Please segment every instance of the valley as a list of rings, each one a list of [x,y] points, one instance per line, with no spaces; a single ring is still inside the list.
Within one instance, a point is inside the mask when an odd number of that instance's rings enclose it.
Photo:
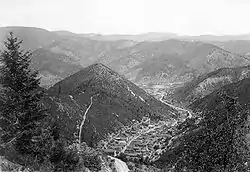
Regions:
[[[212,164],[219,165],[218,169],[223,168],[223,163],[236,160],[227,159],[227,152],[223,149],[230,150],[232,145],[238,149],[238,144],[243,144],[245,138],[248,147],[243,150],[250,148],[249,135],[250,131],[246,129],[250,124],[249,117],[250,103],[249,80],[250,76],[249,35],[239,36],[239,37],[203,35],[199,36],[180,36],[169,33],[151,33],[139,35],[111,35],[77,34],[66,31],[49,31],[44,29],[28,27],[2,27],[0,31],[0,43],[4,40],[7,33],[11,31],[24,41],[21,47],[28,50],[32,53],[30,64],[30,71],[38,71],[41,78],[39,88],[44,94],[40,101],[41,105],[45,107],[47,115],[40,123],[46,132],[55,126],[59,137],[51,143],[55,148],[56,143],[65,145],[65,152],[75,152],[85,162],[83,166],[94,171],[98,168],[110,169],[113,162],[113,166],[117,165],[113,161],[117,162],[122,169],[130,168],[150,172],[164,170],[186,171],[184,169],[201,170],[197,167],[217,169]],[[15,157],[13,151],[0,146],[0,155],[8,157],[6,161],[21,162],[19,157]],[[1,106],[5,101],[5,94],[4,85],[0,85],[1,96],[0,100]],[[1,131],[10,119],[0,118]],[[243,154],[247,157],[244,162],[250,162],[246,150]],[[234,137],[238,137],[242,140],[236,142]],[[221,153],[225,158],[221,158],[216,153]],[[232,167],[226,165],[227,170]],[[243,133],[240,138],[239,132]],[[90,158],[93,162],[89,163]]]

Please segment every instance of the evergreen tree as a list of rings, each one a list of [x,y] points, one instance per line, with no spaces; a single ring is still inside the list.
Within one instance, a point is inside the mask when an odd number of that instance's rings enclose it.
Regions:
[[[40,101],[43,95],[43,91],[39,88],[40,79],[37,71],[33,72],[30,67],[32,52],[22,50],[21,47],[22,41],[15,37],[11,31],[9,35],[4,43],[5,47],[4,50],[0,53],[1,71],[0,70],[1,75],[0,82],[3,88],[5,96],[0,108],[0,115],[1,119],[5,120],[6,124],[7,125],[2,128],[3,132],[1,139],[5,144],[12,144],[18,153],[23,155],[32,154],[36,156],[38,153],[33,146],[34,142],[32,138],[39,135],[39,121],[44,118],[46,114],[45,110],[41,104]]]

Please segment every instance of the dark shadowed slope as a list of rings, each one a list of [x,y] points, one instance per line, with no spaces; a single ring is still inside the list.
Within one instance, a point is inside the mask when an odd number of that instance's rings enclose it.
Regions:
[[[201,111],[205,110],[209,111],[214,109],[216,107],[221,107],[222,110],[224,108],[220,105],[223,103],[219,101],[220,99],[221,92],[224,92],[231,97],[232,97],[236,98],[239,102],[243,109],[250,111],[250,78],[246,78],[235,83],[229,84],[223,87],[219,90],[213,92],[202,99],[199,100],[190,105],[189,107],[197,111]],[[248,135],[247,135],[249,146],[250,148],[250,131]],[[249,113],[248,120],[250,126],[250,115]]]
[[[175,166],[180,171],[184,171],[185,166],[189,169],[199,169],[202,171],[214,171],[214,169],[219,170],[226,167],[232,170],[230,171],[238,171],[232,169],[231,165],[238,162],[239,158],[237,158],[230,162],[229,156],[232,160],[237,153],[245,154],[245,162],[249,160],[250,136],[250,132],[248,126],[250,126],[250,118],[249,114],[250,106],[250,79],[248,78],[235,83],[227,85],[199,100],[194,102],[190,107],[196,112],[202,112],[195,117],[188,119],[183,123],[177,127],[179,131],[176,134],[172,139],[169,147],[156,163],[157,164],[162,167],[171,167]],[[248,144],[249,148],[244,147],[244,142]],[[236,147],[238,151],[231,152]],[[248,170],[239,170],[243,172]],[[234,157],[230,157],[233,153]]]
[[[250,78],[246,78],[248,79],[244,79],[235,83],[230,84],[223,87],[219,90],[215,91],[202,99],[199,100],[190,105],[190,108],[195,109],[193,110],[199,111],[208,110],[208,111],[212,110],[216,107],[221,107],[222,111],[223,109],[223,107],[219,105],[223,104],[219,101],[220,99],[220,94],[221,92],[225,92],[230,96],[236,98],[239,102],[243,109],[248,110],[249,113],[250,111]],[[247,135],[247,139],[249,147],[250,149],[250,130]],[[250,127],[250,113],[248,116],[248,123]]]
[[[234,97],[238,97],[241,104],[243,106],[250,108],[250,78],[245,78],[247,79],[244,79],[235,83],[229,84],[223,87],[219,90],[213,92],[202,99],[196,101],[192,104],[189,106],[193,109],[201,109],[201,110],[205,108],[206,109],[211,109],[216,106],[216,99],[220,98],[219,97],[218,93],[224,91],[230,96]]]
[[[89,109],[84,126],[83,139],[90,144],[96,140],[103,138],[105,134],[112,132],[124,125],[131,124],[133,120],[138,120],[145,116],[151,117],[153,119],[157,119],[164,118],[168,119],[172,117],[175,117],[176,111],[168,106],[157,100],[135,85],[131,82],[122,77],[112,70],[101,64],[94,64],[61,81],[48,90],[48,93],[51,97],[54,104],[54,111],[60,114],[58,118],[64,118],[62,124],[69,123],[65,130],[77,131],[76,127],[81,121],[82,117],[87,109]],[[57,109],[60,107],[65,110],[64,112]],[[73,133],[71,132],[71,138]]]

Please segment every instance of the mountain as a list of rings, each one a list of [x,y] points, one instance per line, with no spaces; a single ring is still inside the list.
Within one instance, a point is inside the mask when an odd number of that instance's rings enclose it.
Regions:
[[[41,86],[47,88],[53,85],[64,78],[71,75],[80,70],[84,68],[79,64],[72,58],[71,57],[59,52],[57,53],[52,52],[42,48],[39,48],[34,51],[32,55],[31,66],[33,68],[39,71],[40,77],[41,75]]]
[[[218,100],[220,97],[220,93],[222,92],[226,92],[228,96],[232,97],[237,98],[239,102],[242,107],[243,108],[249,111],[250,109],[250,78],[246,78],[235,83],[232,83],[227,85],[223,87],[219,90],[213,92],[202,99],[196,101],[189,106],[191,108],[197,111],[204,109],[208,110],[208,111],[213,109],[214,107],[219,106],[218,103],[219,102]],[[250,130],[249,133],[247,134],[247,138],[249,145],[249,149],[250,147]],[[250,125],[250,115],[249,113],[248,117],[249,127]],[[223,107],[220,108],[223,109]]]
[[[215,35],[200,35],[196,36],[186,35],[178,35],[174,33],[150,32],[149,33],[130,35],[121,35],[123,34],[116,35],[112,35],[92,34],[77,34],[80,36],[89,38],[94,40],[105,41],[127,40],[131,40],[139,42],[150,41],[148,42],[155,41],[163,41],[171,39],[177,39],[189,41],[196,41],[209,42],[207,43],[214,42],[224,42],[228,41],[245,40],[250,40],[250,34],[234,35],[219,35],[221,36]]]
[[[231,40],[231,41],[215,42],[216,41],[211,42],[211,43],[220,47],[226,50],[231,52],[240,54],[245,55],[249,55],[250,53],[250,41],[248,40]]]
[[[245,67],[227,68],[221,68],[212,72],[202,75],[196,78],[191,81],[184,84],[184,86],[179,88],[175,90],[174,95],[174,99],[179,101],[179,103],[190,104],[195,101],[204,97],[226,85],[233,83],[235,83],[246,78],[250,78],[250,66],[243,66]],[[170,96],[167,96],[163,99],[166,100],[170,98]]]
[[[69,31],[61,30],[57,30],[59,31],[52,31],[52,32],[57,34],[61,36],[76,36],[78,35],[74,33]]]
[[[103,41],[109,41],[126,40],[130,40],[138,42],[151,41],[161,41],[176,38],[178,37],[178,35],[173,33],[162,33],[154,32],[150,32],[148,33],[133,35],[109,35],[91,34],[80,34],[80,36],[89,38],[94,40]]]
[[[216,42],[232,41],[237,40],[250,40],[250,34],[243,34],[241,35],[219,35],[221,36],[217,35],[207,35],[191,36],[181,36],[179,37],[180,39],[196,41],[211,42],[215,41]]]
[[[56,84],[48,90],[48,97],[46,100],[46,104],[52,109],[52,113],[61,126],[62,132],[63,134],[72,140],[74,139],[73,133],[78,131],[77,127],[80,123],[86,110],[88,109],[83,131],[83,139],[90,145],[95,144],[99,140],[104,138],[108,133],[117,131],[118,128],[130,124],[136,120],[139,120],[143,117],[147,116],[154,120],[176,118],[177,117],[177,111],[157,100],[135,85],[107,67],[101,64],[94,64],[64,79]]]
[[[34,68],[40,70],[43,75],[44,85],[50,86],[61,78],[62,79],[80,70],[81,68],[86,67],[92,64],[99,62],[100,57],[107,53],[112,52],[115,56],[120,50],[134,45],[134,43],[130,41],[126,41],[104,42],[94,41],[86,38],[82,38],[71,36],[62,36],[60,40],[55,41],[51,44],[35,50],[33,53],[32,63]],[[103,58],[102,63],[107,64],[112,58]],[[48,80],[52,80],[52,82],[48,82]],[[52,79],[57,78],[59,79]]]
[[[250,133],[249,129],[250,123],[250,116],[249,112],[250,106],[250,79],[248,78],[235,83],[229,84],[197,101],[189,106],[194,112],[198,112],[195,116],[188,118],[176,128],[175,134],[166,145],[167,146],[164,152],[159,159],[154,164],[159,167],[168,169],[173,168],[178,171],[184,171],[184,168],[191,170],[198,169],[204,171],[210,171],[219,170],[226,167],[227,168],[232,169],[232,165],[237,162],[239,158],[234,161],[229,162],[227,158],[232,154],[236,156],[235,152],[229,152],[237,147],[244,152],[246,156],[245,160],[249,163],[248,151],[250,147]],[[236,136],[238,132],[242,138],[242,140],[238,139],[236,140],[230,133]],[[247,166],[241,166],[242,170],[240,171],[248,171],[249,165]],[[248,147],[243,147],[242,143],[246,141]],[[233,142],[235,147],[230,147]]]
[[[40,61],[46,61],[52,57],[58,61],[63,61],[66,67],[63,71],[69,75],[72,74],[71,68],[79,69],[81,66],[86,67],[89,65],[96,63],[103,63],[133,82],[142,85],[158,84],[167,87],[171,84],[176,83],[182,84],[202,74],[206,74],[222,67],[235,67],[247,65],[249,60],[238,54],[231,53],[211,44],[199,42],[189,42],[177,40],[170,40],[159,42],[148,42],[138,43],[124,40],[107,42],[105,41],[96,41],[85,38],[71,37],[67,36],[58,41],[55,41],[54,43],[39,49],[34,52],[35,56],[38,54],[43,54],[39,56]],[[56,70],[59,63],[54,63],[52,60],[48,63]],[[63,74],[58,76],[63,78],[67,75]],[[66,64],[70,65],[68,71]],[[36,67],[34,67],[39,69],[43,66]],[[38,61],[36,57],[34,61]],[[49,68],[47,71],[51,73]]]
[[[125,49],[134,45],[135,43],[131,41],[124,41],[104,42],[96,41],[86,38],[82,38],[70,36],[62,36],[62,39],[51,44],[47,46],[43,47],[44,51],[49,51],[53,53],[62,54],[63,54],[69,58],[64,60],[77,62],[79,64],[85,67],[92,64],[96,63],[99,59],[101,57],[105,54],[111,52],[115,54],[121,50],[121,49]],[[103,60],[103,62],[109,61],[108,60],[108,59]]]
[[[186,82],[190,81],[198,76],[211,72],[220,68],[244,66],[249,64],[249,60],[245,56],[232,53],[212,44],[194,41],[183,41],[172,38],[177,36],[173,34],[153,33],[138,35],[135,36],[160,39],[157,41],[148,41],[140,42],[122,39],[110,41],[99,41],[91,39],[96,34],[86,34],[89,36],[84,36],[66,31],[58,31],[50,32],[44,29],[23,27],[6,27],[0,29],[1,35],[7,34],[7,31],[14,31],[20,38],[24,40],[24,48],[33,49],[34,57],[32,60],[32,67],[41,71],[41,75],[43,79],[42,84],[45,87],[49,87],[58,81],[78,71],[83,67],[86,67],[92,64],[99,63],[104,64],[141,87],[146,87],[158,86],[167,88],[171,88],[179,86]],[[169,37],[168,40],[160,41],[166,37]]]
[[[189,106],[193,109],[202,109],[207,108],[205,109],[211,110],[216,104],[216,99],[220,98],[219,97],[219,93],[224,91],[225,92],[230,96],[233,97],[238,98],[240,103],[243,107],[249,108],[250,106],[250,78],[246,78],[235,83],[233,83],[226,85],[219,90],[217,90],[201,99],[196,101]]]
[[[140,85],[163,85],[166,87],[171,87],[171,85],[180,84],[180,85],[195,78],[200,75],[205,74],[224,67],[234,67],[247,65],[250,61],[243,56],[226,51],[214,45],[200,42],[191,42],[176,40],[166,40],[168,41],[156,42],[145,42],[137,44],[130,48],[121,51],[119,59],[115,60],[108,65],[114,70],[123,75],[130,80]]]

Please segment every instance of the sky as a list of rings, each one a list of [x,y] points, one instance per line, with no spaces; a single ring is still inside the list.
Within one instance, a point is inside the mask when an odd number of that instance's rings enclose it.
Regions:
[[[176,33],[180,35],[192,35],[211,34],[218,35],[250,33],[250,0],[0,0],[0,26],[24,26],[37,27],[52,30],[66,30],[77,33],[121,34],[137,34],[151,32],[169,32]]]

